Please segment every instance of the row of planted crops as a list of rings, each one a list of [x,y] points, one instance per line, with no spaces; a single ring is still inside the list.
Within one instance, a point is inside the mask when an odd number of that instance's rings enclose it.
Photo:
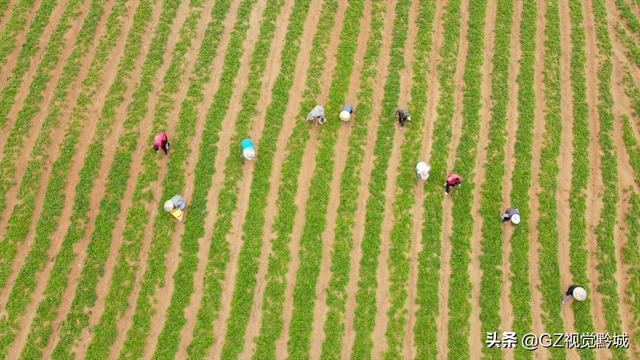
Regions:
[[[640,4],[631,0],[512,1],[426,0],[322,0],[110,0],[30,1],[0,2],[0,125],[4,131],[0,164],[0,284],[3,310],[0,317],[0,355],[4,358],[142,358],[236,358],[249,348],[255,358],[306,358],[311,351],[320,277],[327,275],[321,358],[371,358],[380,347],[388,360],[405,357],[408,336],[418,358],[450,357],[469,358],[482,346],[483,357],[500,358],[503,352],[470,342],[472,321],[480,321],[482,333],[503,330],[565,332],[559,296],[564,278],[584,285],[594,296],[572,306],[576,332],[594,332],[598,326],[591,308],[601,306],[600,322],[607,332],[631,331],[631,343],[640,341],[640,258],[637,219],[640,214],[640,68]],[[571,181],[567,204],[558,196],[562,137],[571,138]],[[561,206],[569,206],[569,268],[561,268],[557,212]],[[184,223],[175,223],[158,205],[178,192],[186,196],[189,208]],[[496,220],[501,208],[516,204],[525,220],[507,235]],[[303,121],[285,119],[285,113],[301,119],[318,102],[330,112],[328,124],[313,128]],[[172,146],[168,159],[147,150],[156,129],[168,129]],[[260,156],[250,165],[235,153],[238,141],[252,133]],[[443,198],[441,180],[453,169],[464,178],[464,187]],[[409,106],[413,120],[402,130],[387,118],[400,106]],[[345,101],[356,104],[356,121],[345,126],[334,115]],[[502,329],[501,295],[506,290],[515,316],[509,329]],[[569,99],[561,95],[561,58],[570,54]],[[479,242],[480,283],[475,283],[469,273],[474,240]],[[428,182],[416,182],[412,168],[421,159],[433,168]],[[630,111],[618,116],[614,86],[621,86]],[[635,178],[618,192],[617,173],[627,164]],[[326,224],[331,196],[338,198],[335,224]],[[329,274],[322,274],[323,245],[331,246]],[[510,174],[510,204],[502,197],[503,179]],[[412,267],[417,268],[415,296],[408,295]],[[507,124],[516,121],[517,127],[508,150]],[[419,252],[412,257],[412,234],[419,234]],[[375,337],[381,316],[385,318],[383,340]],[[571,49],[562,48],[562,30],[569,34]],[[515,356],[530,359],[534,354],[519,347]],[[634,357],[623,349],[614,349],[615,358]],[[257,326],[255,338],[245,342],[249,326]],[[551,357],[566,358],[567,352],[553,348]],[[598,353],[585,348],[579,355],[593,359]],[[615,190],[589,194],[595,185]],[[422,151],[427,135],[430,143],[429,159]],[[518,63],[515,82],[509,81],[513,63]],[[264,278],[258,278],[261,259],[266,261]],[[422,218],[413,218],[412,208],[421,207]],[[469,299],[473,289],[479,289],[476,304]],[[571,120],[561,116],[570,102]],[[336,147],[341,136],[347,137],[343,150]],[[560,22],[564,5],[570,22]],[[511,251],[503,255],[503,243],[509,241]],[[429,103],[438,115],[427,118]],[[595,216],[590,201],[601,204]],[[588,58],[589,44],[598,56]],[[435,86],[438,98],[426,96]],[[518,106],[512,119],[509,103]],[[475,305],[480,318],[470,319]],[[389,279],[378,277],[383,266]],[[272,67],[274,79],[264,75]]]

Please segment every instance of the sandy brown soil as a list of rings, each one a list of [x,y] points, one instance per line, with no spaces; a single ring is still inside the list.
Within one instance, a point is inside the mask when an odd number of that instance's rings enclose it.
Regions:
[[[480,204],[482,197],[482,188],[485,177],[486,148],[488,144],[489,129],[492,115],[491,83],[492,85],[493,58],[495,50],[495,32],[497,3],[490,0],[487,4],[485,19],[483,61],[482,71],[481,90],[482,101],[479,113],[480,118],[479,139],[477,146],[476,168],[474,182],[475,186],[473,191],[471,213],[474,220],[472,234],[470,241],[471,247],[471,259],[468,270],[471,286],[471,300],[470,329],[469,344],[470,352],[474,358],[480,356],[484,344],[482,334],[480,315],[480,287],[482,276],[480,264],[483,219],[480,214]]]
[[[439,356],[445,356],[448,352],[448,325],[449,315],[448,306],[449,280],[451,272],[450,261],[452,248],[451,247],[450,236],[452,232],[452,208],[453,204],[451,200],[445,197],[444,201],[443,222],[441,238],[441,272],[439,282],[439,309],[438,316],[436,320],[437,326],[438,352]],[[447,163],[448,167],[447,171],[452,171],[456,158],[456,150],[458,146],[461,135],[462,122],[463,88],[463,81],[464,71],[468,49],[468,42],[467,38],[469,14],[468,11],[468,0],[462,0],[460,6],[461,17],[460,22],[459,47],[457,58],[457,65],[454,77],[455,88],[454,91],[454,115],[452,125],[452,134]]]
[[[573,92],[571,80],[571,55],[572,51],[571,34],[571,25],[569,10],[569,3],[560,1],[559,6],[561,52],[560,59],[560,77],[562,85],[560,90],[561,100],[562,135],[560,140],[559,167],[556,196],[557,202],[558,248],[558,261],[560,272],[560,281],[561,289],[565,289],[573,283],[570,267],[570,221],[571,217],[570,210],[570,200],[573,152]],[[571,306],[561,306],[561,314],[564,324],[564,329],[568,332],[575,332],[574,325],[574,315]],[[575,349],[569,349],[568,354],[572,359],[578,355]]]
[[[88,122],[82,131],[76,153],[73,158],[68,180],[64,190],[67,196],[60,218],[60,225],[52,235],[48,255],[51,260],[59,251],[66,232],[70,224],[70,219],[73,208],[73,200],[75,196],[75,187],[79,180],[79,175],[83,162],[82,156],[86,154],[90,141],[95,130],[96,121],[91,121],[100,115],[100,106],[106,97],[108,86],[112,81],[117,71],[117,62],[108,62],[102,72],[101,83],[105,85],[99,88],[94,97],[95,101],[88,106]],[[45,266],[44,270],[38,275],[32,299],[25,312],[26,317],[21,324],[30,324],[34,317],[36,308],[43,299],[43,294],[52,270],[53,261],[49,261]],[[18,333],[14,347],[16,353],[22,348],[28,334],[29,326],[23,326]],[[131,10],[122,21],[123,30],[120,39],[124,38],[133,21],[133,15]],[[124,50],[124,41],[119,41],[112,53],[116,58],[120,58]],[[85,78],[89,62],[93,56],[87,56],[79,74],[79,79]],[[95,43],[97,44],[100,35],[104,32],[106,24],[106,14],[99,24]],[[105,144],[116,141],[112,133],[105,140]],[[68,98],[73,99],[77,98],[77,94]],[[69,103],[74,105],[75,101]]]
[[[305,210],[310,190],[311,180],[315,171],[316,151],[318,140],[317,129],[310,129],[311,136],[305,147],[298,179],[298,187],[295,199],[295,205],[298,210],[294,219],[294,224],[290,239],[289,247],[291,255],[291,259],[286,276],[285,302],[283,309],[283,330],[276,344],[276,358],[284,358],[287,354],[287,343],[289,335],[289,326],[293,311],[293,294],[299,262],[299,242],[305,225]],[[326,52],[325,68],[319,82],[321,86],[321,92],[317,98],[317,103],[322,104],[326,103],[333,73],[336,63],[336,55],[341,33],[346,6],[346,2],[339,2],[337,11],[334,17],[334,25]]]
[[[539,176],[540,172],[540,160],[544,129],[544,110],[545,106],[544,95],[545,86],[543,80],[545,45],[545,39],[544,30],[546,23],[545,15],[546,11],[546,4],[544,0],[537,0],[536,39],[536,49],[534,71],[534,87],[536,91],[536,111],[534,116],[532,167],[532,185],[529,192],[531,215],[529,221],[529,283],[531,289],[539,289],[541,282],[539,275],[539,246],[538,239],[539,233],[537,226],[539,216],[538,211],[540,204],[537,197],[540,192]],[[541,304],[542,300],[540,292],[533,290],[531,302],[532,318],[532,332],[539,334],[543,332]],[[545,348],[535,352],[535,359],[545,358],[548,353]]]
[[[36,0],[33,3],[25,18],[25,26],[23,30],[17,34],[13,50],[6,56],[6,63],[0,65],[0,84],[4,84],[9,76],[13,67],[17,61],[18,55],[22,47],[32,20],[41,1]],[[13,2],[11,2],[0,19],[0,30],[3,34],[5,30],[5,24],[10,16],[14,6]],[[49,22],[48,25],[45,29],[50,34],[55,22]],[[41,43],[48,40],[48,36],[44,36],[46,32],[43,32],[43,36],[39,39]],[[44,50],[43,46],[39,46],[39,53],[41,54]]]
[[[364,234],[364,229],[369,182],[374,160],[373,152],[378,128],[380,122],[375,120],[381,117],[381,105],[384,94],[384,85],[388,72],[388,66],[390,59],[391,34],[395,15],[395,3],[390,0],[387,4],[385,21],[383,26],[380,57],[378,64],[379,71],[375,80],[376,85],[373,92],[373,102],[370,127],[367,136],[361,173],[361,181],[358,188],[357,206],[353,228],[353,247],[350,265],[350,272],[346,290],[347,298],[345,305],[345,331],[342,346],[341,358],[346,359],[350,357],[351,351],[355,338],[354,322],[356,306],[356,301],[355,297],[357,292],[360,261],[362,254],[361,244]]]
[[[287,141],[291,135],[297,117],[309,65],[309,56],[311,49],[311,41],[301,42],[300,51],[296,61],[296,72],[294,76],[293,85],[289,92],[289,100],[283,118],[283,126],[276,143],[276,148],[273,159],[272,173],[270,175],[270,187],[267,197],[266,214],[275,214],[277,210],[276,199],[280,181],[281,168],[286,154],[285,149]],[[268,216],[265,220],[258,271],[256,275],[257,282],[254,294],[254,299],[245,336],[245,347],[239,357],[245,359],[251,358],[255,350],[254,337],[258,335],[261,324],[261,310],[266,282],[265,278],[267,270],[271,245],[270,240],[273,235],[272,231],[274,216]],[[312,1],[302,34],[302,39],[311,39],[315,30],[315,26],[318,22],[321,9],[322,1]]]
[[[518,126],[518,96],[519,86],[517,82],[517,78],[520,72],[521,47],[520,29],[522,14],[522,2],[514,2],[513,7],[513,18],[511,32],[511,49],[508,80],[509,98],[507,109],[507,123],[506,128],[507,138],[504,149],[504,162],[505,170],[503,180],[502,197],[503,201],[502,208],[519,205],[511,205],[512,177],[515,165],[515,145]],[[503,263],[502,283],[500,303],[500,328],[508,331],[512,330],[514,316],[510,298],[512,284],[511,279],[512,274],[510,270],[511,238],[513,231],[513,227],[505,226],[502,245]],[[513,349],[505,349],[504,354],[507,360],[513,359]]]
[[[39,136],[42,124],[49,111],[55,90],[55,86],[60,78],[65,61],[73,49],[73,43],[76,38],[89,7],[85,5],[80,8],[80,16],[73,22],[66,36],[66,45],[61,52],[59,60],[51,73],[50,82],[43,93],[40,103],[40,111],[34,116],[18,156],[14,162],[16,170],[13,179],[15,184],[10,187],[5,199],[7,205],[6,210],[12,209],[7,215],[7,222],[15,206],[22,202],[17,197],[17,193],[22,183],[22,179],[29,161],[32,157],[31,153]],[[51,130],[46,155],[46,165],[41,175],[33,214],[31,218],[27,237],[17,244],[17,252],[12,265],[12,271],[8,278],[4,288],[0,292],[0,308],[4,307],[9,290],[9,284],[13,283],[25,258],[31,247],[37,219],[42,208],[45,188],[53,160],[52,155],[56,153],[63,138],[65,128],[68,120],[68,116],[59,116],[59,125]],[[79,83],[79,77],[71,84],[68,100],[75,102],[74,92]],[[82,63],[82,71],[86,72],[88,65],[87,56]],[[4,241],[6,227],[2,232]]]
[[[351,126],[343,125],[338,130],[337,139],[335,147],[335,160],[332,178],[329,188],[331,188],[328,205],[326,226],[322,236],[323,249],[319,275],[316,285],[316,298],[313,317],[310,352],[310,358],[315,359],[320,359],[321,353],[321,347],[325,337],[323,326],[327,316],[328,308],[326,301],[327,294],[326,290],[331,278],[331,251],[333,244],[337,214],[341,194],[339,190],[343,171],[346,164],[349,147],[349,139],[351,132]],[[360,84],[362,66],[370,29],[371,15],[371,5],[370,1],[365,1],[362,17],[359,24],[360,28],[356,50],[354,54],[354,64],[349,83],[349,89],[345,97],[345,102],[352,103],[356,100]]]
[[[422,250],[422,235],[424,211],[424,186],[423,182],[417,182],[415,188],[415,201],[412,208],[412,218],[416,220],[413,227],[409,255],[410,267],[408,281],[407,306],[407,324],[405,328],[404,349],[403,355],[407,360],[416,357],[416,346],[413,331],[416,321],[416,312],[419,308],[416,303],[418,268],[418,255]],[[429,56],[429,63],[427,108],[425,113],[424,128],[422,134],[420,154],[420,159],[424,159],[428,163],[431,156],[431,137],[434,122],[437,117],[437,111],[436,107],[439,100],[439,85],[437,69],[438,61],[443,36],[442,17],[444,6],[443,2],[437,2],[435,10],[431,36],[432,40],[431,50]]]

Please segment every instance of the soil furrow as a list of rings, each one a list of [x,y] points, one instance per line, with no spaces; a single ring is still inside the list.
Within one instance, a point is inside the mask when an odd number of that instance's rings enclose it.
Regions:
[[[74,299],[77,285],[86,259],[88,255],[87,251],[90,240],[95,229],[95,221],[98,210],[98,206],[103,194],[97,193],[95,185],[93,194],[92,192],[91,203],[96,205],[90,209],[90,222],[84,235],[76,246],[77,251],[77,255],[73,262],[73,266],[68,279],[68,284],[71,284],[66,289],[61,302],[56,319],[52,324],[53,332],[50,338],[47,346],[43,353],[45,357],[48,356],[59,339],[59,332],[62,321],[66,318]],[[184,4],[178,10],[176,18],[171,26],[173,30],[169,38],[161,69],[168,67],[168,63],[174,47],[178,40],[178,30],[187,15],[187,8]],[[121,106],[117,111],[118,113],[117,118],[125,117],[127,113],[135,87],[131,86],[125,94],[125,103],[128,106]],[[111,167],[110,161],[104,161],[101,165],[101,170],[107,169],[103,174],[108,174]],[[127,208],[122,207],[118,218],[122,218]],[[158,76],[155,88],[159,88],[162,78]],[[125,192],[124,200],[130,198],[130,193]],[[101,186],[105,186],[100,182],[97,183]],[[159,70],[158,75],[164,72]],[[141,122],[144,124],[147,117]],[[131,174],[135,173],[133,167]],[[115,235],[117,239],[120,235]]]
[[[75,187],[78,182],[82,165],[82,157],[86,154],[90,139],[95,131],[96,121],[90,121],[83,130],[69,173],[69,179],[66,183],[64,192],[68,197],[60,215],[60,224],[52,235],[48,255],[49,259],[53,259],[59,251],[65,234],[71,221],[71,214],[73,210],[73,200],[75,196]],[[31,323],[36,315],[36,309],[44,297],[44,292],[54,264],[54,261],[48,261],[36,280],[36,286],[32,296],[33,298],[25,310],[26,317],[21,321],[22,325],[18,333],[11,352],[20,353],[27,338]],[[108,89],[117,71],[116,62],[108,62],[102,73],[100,83],[104,85],[98,88],[94,97],[95,101],[89,106],[90,118],[96,118],[100,116],[98,104],[103,104]],[[121,37],[125,36],[133,21],[133,12],[129,10],[129,16],[123,21]],[[116,58],[120,58],[124,50],[124,42],[120,41],[113,52]],[[102,21],[98,33],[103,33],[107,21]],[[104,143],[116,141],[111,132]],[[86,68],[83,75],[82,69],[80,78],[84,78],[86,74]],[[44,196],[44,190],[40,196]]]
[[[480,258],[482,254],[482,234],[483,220],[480,214],[483,184],[485,180],[485,164],[487,157],[486,149],[489,142],[489,130],[492,114],[492,83],[493,59],[495,47],[495,34],[497,3],[491,0],[487,3],[484,33],[484,48],[483,52],[484,60],[482,67],[481,92],[481,105],[479,113],[480,124],[479,129],[479,138],[477,146],[477,154],[475,166],[474,187],[472,199],[471,214],[475,219],[470,242],[471,246],[470,261],[468,271],[471,284],[471,302],[470,324],[469,345],[470,353],[478,356],[482,353],[483,343],[480,315],[480,289],[482,277],[482,272],[480,264]]]
[[[386,80],[391,59],[390,49],[392,40],[391,35],[395,15],[395,2],[388,0],[386,12],[387,16],[385,20],[382,39],[382,43],[378,68],[380,69],[375,81],[377,85],[374,89],[373,96],[373,104],[371,118],[374,125],[368,132],[363,160],[361,181],[358,190],[357,206],[353,228],[353,248],[351,259],[349,279],[346,290],[347,296],[345,307],[345,331],[342,346],[341,358],[345,359],[350,358],[355,336],[354,322],[356,306],[356,294],[358,287],[359,268],[362,255],[361,243],[364,236],[364,228],[370,178],[374,163],[374,148],[377,135],[378,127],[382,125],[380,121],[374,121],[381,118],[382,101],[384,94],[384,84]]]
[[[348,149],[348,142],[351,131],[351,125],[341,126],[338,131],[335,149],[335,164],[329,189],[331,189],[328,205],[326,227],[322,235],[322,257],[318,281],[316,285],[316,300],[314,308],[310,353],[311,359],[320,359],[325,335],[323,327],[328,311],[326,290],[331,277],[331,251],[333,244],[337,214],[340,198],[340,180],[345,166]],[[360,20],[360,31],[358,41],[358,46],[354,54],[354,66],[349,83],[349,88],[344,102],[353,104],[356,99],[360,84],[360,74],[365,53],[371,19],[371,5],[370,1],[365,1],[363,16]]]
[[[560,77],[562,85],[560,89],[561,99],[561,114],[563,126],[563,135],[560,141],[560,153],[558,161],[559,170],[556,197],[557,201],[558,251],[558,262],[560,270],[560,282],[563,290],[574,282],[570,271],[570,247],[571,243],[570,232],[570,199],[572,183],[573,145],[573,122],[574,116],[573,109],[574,95],[571,81],[577,81],[571,78],[571,61],[573,46],[571,40],[571,20],[568,2],[559,2],[560,31],[560,43],[561,47],[560,58]],[[564,329],[568,332],[574,332],[574,314],[570,306],[561,306],[561,313],[564,324]],[[569,349],[568,354],[572,359],[577,355],[575,349]]]
[[[31,23],[36,11],[40,5],[40,0],[35,0],[25,19],[25,24],[27,24],[23,30],[16,35],[15,41],[15,45],[12,51],[7,55],[5,63],[0,64],[0,84],[4,84],[17,61],[18,55],[22,47],[28,31],[28,27]],[[0,28],[5,32],[5,21],[9,18],[9,14],[12,9],[7,9],[4,17],[0,17]],[[52,30],[46,33],[46,29],[41,38],[41,44],[40,48],[43,52],[43,45]],[[47,28],[48,29],[53,29],[55,22],[49,22]],[[39,55],[36,59],[40,59]]]
[[[407,310],[407,325],[405,329],[404,356],[407,360],[415,358],[417,353],[414,334],[417,308],[416,298],[418,278],[418,255],[422,250],[422,244],[421,240],[423,228],[424,206],[425,191],[423,183],[418,182],[415,187],[415,200],[412,210],[412,217],[416,222],[413,227],[410,253],[410,269],[408,285]],[[431,159],[432,145],[432,137],[434,122],[437,118],[437,106],[440,96],[440,91],[438,77],[438,54],[440,54],[443,38],[442,17],[445,3],[436,0],[435,7],[431,50],[429,56],[429,63],[427,107],[421,142],[420,159],[429,163],[427,159]]]
[[[287,344],[289,337],[289,326],[293,313],[293,294],[299,263],[300,240],[305,223],[305,209],[309,195],[311,182],[315,167],[318,138],[318,129],[309,129],[310,137],[305,147],[298,178],[298,190],[295,197],[295,205],[297,209],[291,234],[289,246],[291,257],[288,267],[286,278],[285,300],[282,314],[283,322],[283,330],[279,338],[276,342],[276,358],[286,358],[288,353]],[[326,60],[324,70],[319,82],[322,90],[316,100],[317,104],[326,104],[333,71],[336,64],[336,57],[347,3],[340,0],[334,19],[334,24],[326,52]]]
[[[295,122],[299,120],[296,115],[302,100],[302,94],[306,80],[312,41],[303,41],[300,46],[300,54],[296,60],[296,71],[293,81],[293,85],[289,92],[289,100],[283,118],[283,127],[278,137],[273,158],[272,170],[269,178],[270,188],[267,197],[265,214],[277,214],[277,208],[276,202],[280,183],[280,176],[283,162],[286,155],[286,144],[293,130]],[[239,358],[247,359],[254,355],[256,345],[254,339],[258,336],[261,325],[261,311],[265,287],[267,283],[265,279],[271,250],[271,238],[273,234],[273,226],[274,216],[270,216],[265,219],[263,232],[261,252],[258,269],[256,276],[257,282],[252,304],[251,312],[245,335],[245,347]],[[302,39],[311,39],[315,30],[315,26],[318,22],[318,18],[321,11],[322,0],[311,1],[309,9],[309,15],[305,22]]]
[[[437,322],[438,353],[442,356],[448,353],[448,329],[449,315],[448,305],[449,283],[451,272],[450,260],[452,248],[450,240],[453,225],[452,212],[453,203],[445,199],[444,203],[443,220],[441,239],[442,244],[440,257],[441,261],[441,267],[439,283],[439,310]],[[457,57],[457,64],[454,77],[455,90],[454,91],[454,114],[451,135],[450,149],[447,161],[447,171],[451,171],[454,165],[456,158],[456,151],[461,135],[461,131],[463,119],[462,115],[463,95],[463,79],[468,47],[467,35],[469,14],[468,11],[468,0],[462,0],[460,3],[460,16],[459,49]],[[434,179],[434,181],[438,181],[442,179]]]
[[[511,31],[511,53],[508,74],[509,99],[507,107],[507,138],[504,149],[504,162],[505,170],[503,178],[503,186],[502,190],[503,208],[519,205],[511,204],[512,180],[515,164],[515,145],[519,121],[518,104],[519,87],[517,82],[520,71],[521,48],[520,41],[521,35],[520,31],[522,14],[522,2],[514,2],[513,13],[513,19]],[[511,238],[514,229],[509,225],[504,232],[502,247],[503,260],[501,297],[500,302],[500,329],[511,331],[514,319],[513,308],[510,300],[512,283],[512,274],[510,270]],[[506,349],[504,354],[506,359],[513,359],[513,349]]]
[[[541,190],[540,182],[541,150],[543,143],[545,102],[544,97],[545,90],[544,81],[544,59],[546,38],[544,31],[546,24],[546,2],[542,0],[537,0],[536,41],[534,76],[534,87],[536,95],[536,110],[534,120],[533,138],[532,177],[532,185],[529,192],[531,215],[529,222],[530,235],[529,240],[529,281],[531,289],[539,289],[541,282],[539,274],[539,259],[540,245],[538,240],[539,234],[538,225],[540,203],[538,196]],[[539,334],[544,331],[542,320],[542,297],[540,291],[532,291],[531,307],[532,321],[532,331]],[[544,348],[535,353],[536,359],[546,358],[547,352]]]

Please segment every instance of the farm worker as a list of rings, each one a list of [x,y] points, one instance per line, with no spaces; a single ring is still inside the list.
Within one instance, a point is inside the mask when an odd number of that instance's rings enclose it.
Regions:
[[[587,294],[585,289],[577,285],[571,285],[563,296],[562,301],[563,305],[565,303],[573,297],[575,300],[582,301],[586,299]]]
[[[352,113],[353,115],[353,106],[350,104],[344,104],[339,116],[340,118],[343,122],[348,122],[351,118]]]
[[[308,121],[317,121],[318,124],[323,124],[327,121],[326,120],[323,107],[317,104],[307,116],[306,119]]]
[[[186,205],[184,199],[181,195],[177,194],[168,200],[164,203],[164,210],[168,212],[180,221],[182,221],[183,215],[183,211]]]
[[[448,195],[452,188],[456,186],[461,185],[462,178],[458,175],[454,173],[451,173],[447,176],[445,184],[445,195]]]
[[[427,180],[429,176],[430,167],[431,166],[426,163],[421,161],[417,163],[416,170],[416,178],[419,180]]]
[[[503,223],[509,221],[510,219],[512,223],[516,225],[520,223],[520,217],[519,210],[516,208],[507,208],[503,214],[502,213],[501,219]]]
[[[397,116],[397,119],[401,127],[403,127],[405,123],[411,119],[410,115],[407,109],[403,108],[398,108],[394,114]]]
[[[255,156],[255,151],[253,142],[250,138],[246,138],[242,140],[241,139],[241,144],[242,154],[246,160],[253,160]]]
[[[168,154],[170,144],[169,146],[168,138],[165,132],[158,132],[155,136],[153,142],[153,147],[156,152],[161,148],[162,148],[166,155],[167,154]]]

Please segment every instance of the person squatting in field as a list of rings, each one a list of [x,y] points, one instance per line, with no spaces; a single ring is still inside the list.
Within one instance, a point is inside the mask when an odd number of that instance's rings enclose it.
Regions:
[[[165,154],[168,154],[169,148],[170,147],[169,143],[168,138],[165,132],[158,132],[155,136],[153,142],[153,147],[156,152],[157,152],[161,147]]]
[[[454,173],[450,173],[447,177],[444,185],[445,187],[445,195],[448,195],[453,187],[460,185],[461,185],[462,178],[458,175]]]

